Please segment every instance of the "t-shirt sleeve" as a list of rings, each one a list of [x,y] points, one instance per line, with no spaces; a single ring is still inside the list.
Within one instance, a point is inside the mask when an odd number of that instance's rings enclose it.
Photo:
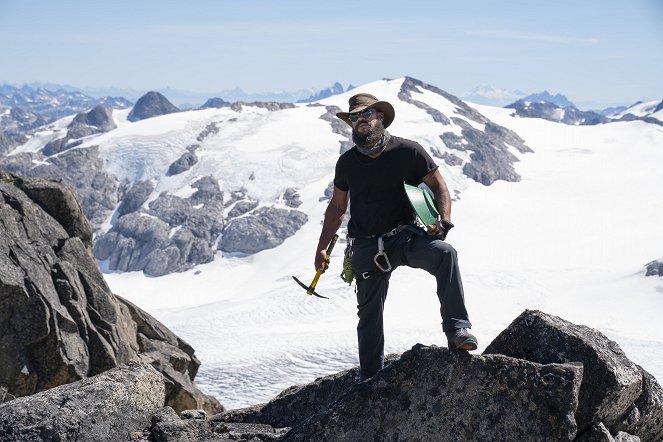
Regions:
[[[349,186],[347,182],[347,178],[344,172],[344,168],[342,166],[342,156],[337,161],[335,169],[334,186],[341,190],[346,192],[349,190]]]
[[[419,180],[439,167],[428,153],[422,146],[417,143],[413,143],[414,147],[415,156],[414,167],[414,171]]]

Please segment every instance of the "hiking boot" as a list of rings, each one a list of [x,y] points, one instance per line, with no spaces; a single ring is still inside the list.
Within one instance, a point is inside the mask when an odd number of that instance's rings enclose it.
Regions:
[[[461,328],[449,332],[445,332],[448,342],[448,348],[451,350],[464,350],[468,351],[477,349],[478,342],[475,336],[471,335],[465,328]]]

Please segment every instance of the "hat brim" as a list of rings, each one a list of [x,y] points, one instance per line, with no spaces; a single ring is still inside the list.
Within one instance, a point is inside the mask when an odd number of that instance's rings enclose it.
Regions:
[[[356,107],[349,112],[340,112],[336,114],[337,117],[344,121],[349,125],[352,126],[352,123],[347,116],[351,113],[359,112],[367,108],[373,108],[380,112],[384,115],[383,121],[383,125],[386,129],[392,123],[395,117],[395,111],[393,107],[389,102],[383,101],[379,101],[367,106],[361,105]]]

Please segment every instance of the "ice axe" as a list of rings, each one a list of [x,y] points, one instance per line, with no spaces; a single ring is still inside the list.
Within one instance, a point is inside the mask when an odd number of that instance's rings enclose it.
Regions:
[[[310,285],[308,286],[303,283],[294,276],[292,277],[300,286],[306,290],[306,295],[313,295],[320,298],[328,299],[327,297],[320,295],[315,292],[315,288],[319,279],[322,274],[326,270],[327,264],[330,258],[331,253],[335,244],[338,239],[338,234],[335,234],[331,240],[326,250],[326,259],[321,268],[317,270],[315,275]]]

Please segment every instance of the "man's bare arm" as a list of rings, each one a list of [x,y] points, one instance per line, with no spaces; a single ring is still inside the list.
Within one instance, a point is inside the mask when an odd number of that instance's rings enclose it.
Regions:
[[[315,261],[314,262],[316,271],[322,268],[326,268],[326,250],[332,238],[341,225],[348,206],[348,192],[341,190],[334,186],[333,194],[325,213],[322,229],[316,251]]]
[[[423,177],[423,182],[432,190],[435,197],[437,208],[442,220],[445,221],[451,222],[451,198],[445,181],[439,171],[436,169]]]

